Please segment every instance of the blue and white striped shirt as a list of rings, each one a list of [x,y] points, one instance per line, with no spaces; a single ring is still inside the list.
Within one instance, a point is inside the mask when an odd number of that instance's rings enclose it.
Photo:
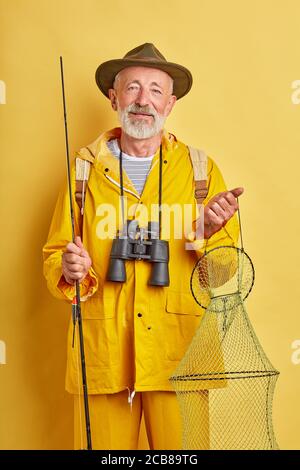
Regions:
[[[123,168],[126,172],[133,184],[140,196],[141,195],[149,172],[154,155],[146,157],[140,157],[132,156],[122,152],[122,160]],[[119,160],[120,150],[117,138],[107,142],[107,146],[114,156]]]

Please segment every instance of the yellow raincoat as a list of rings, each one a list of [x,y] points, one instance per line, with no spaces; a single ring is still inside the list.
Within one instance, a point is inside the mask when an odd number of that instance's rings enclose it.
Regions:
[[[92,260],[92,266],[81,286],[83,325],[88,387],[90,394],[114,393],[127,389],[139,391],[173,390],[168,379],[183,356],[200,322],[204,312],[196,303],[191,294],[189,285],[191,272],[200,253],[185,249],[186,238],[177,239],[171,229],[169,239],[170,259],[169,263],[170,287],[155,287],[147,285],[151,272],[151,263],[143,261],[126,261],[127,282],[123,283],[105,281],[114,233],[106,239],[100,239],[99,235],[103,224],[103,203],[110,204],[116,209],[117,218],[120,212],[119,162],[111,153],[106,144],[109,139],[120,137],[121,129],[117,128],[103,134],[92,144],[80,150],[77,155],[92,162],[86,194],[83,228],[80,227],[80,210],[74,200],[76,231],[78,235],[82,229],[82,240]],[[194,192],[193,170],[187,146],[165,131],[162,140],[163,150],[162,203],[169,205],[178,204],[182,209],[185,204],[191,204],[197,214]],[[47,242],[44,247],[44,272],[50,292],[56,297],[71,302],[75,289],[66,283],[62,275],[62,254],[66,245],[72,239],[67,184],[59,196],[52,221]],[[141,197],[124,171],[124,194],[127,198],[128,209],[135,218],[146,223],[144,208],[151,214],[150,205],[158,203],[159,148],[153,160]],[[72,323],[70,319],[66,381],[66,389],[72,393],[78,393],[77,346],[72,350]],[[227,224],[208,241],[208,248],[237,244],[238,232],[237,218],[233,217]],[[208,182],[209,192],[204,204],[216,194],[226,189],[221,173],[212,159],[208,157]],[[75,193],[75,172],[73,164],[72,172],[73,194]],[[162,221],[162,239],[164,239],[164,215]]]

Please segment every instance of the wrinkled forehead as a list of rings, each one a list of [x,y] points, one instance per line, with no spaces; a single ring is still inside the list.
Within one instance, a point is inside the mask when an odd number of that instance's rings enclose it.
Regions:
[[[149,84],[153,82],[157,83],[164,88],[164,87],[169,88],[172,82],[172,78],[168,74],[162,70],[156,68],[139,66],[131,66],[123,69],[119,72],[115,78],[119,81],[121,85],[129,83],[131,81],[136,81],[142,84]]]

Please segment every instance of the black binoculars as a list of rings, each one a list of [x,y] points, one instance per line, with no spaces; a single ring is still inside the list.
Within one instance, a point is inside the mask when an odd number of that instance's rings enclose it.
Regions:
[[[168,241],[159,239],[159,222],[148,222],[148,229],[140,227],[137,220],[127,220],[123,228],[113,240],[107,277],[107,281],[126,282],[126,277],[125,260],[144,260],[153,263],[151,274],[148,284],[154,286],[169,286],[169,272],[168,268],[169,254],[169,246]]]

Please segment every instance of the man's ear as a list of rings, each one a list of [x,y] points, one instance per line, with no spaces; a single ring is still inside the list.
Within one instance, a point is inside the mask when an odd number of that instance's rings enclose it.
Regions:
[[[109,96],[109,100],[110,98],[112,108],[116,111],[117,109],[117,102],[116,91],[112,88],[108,90]]]
[[[177,100],[177,99],[175,95],[171,95],[171,96],[168,103],[166,107],[165,114],[167,117],[170,114]]]

